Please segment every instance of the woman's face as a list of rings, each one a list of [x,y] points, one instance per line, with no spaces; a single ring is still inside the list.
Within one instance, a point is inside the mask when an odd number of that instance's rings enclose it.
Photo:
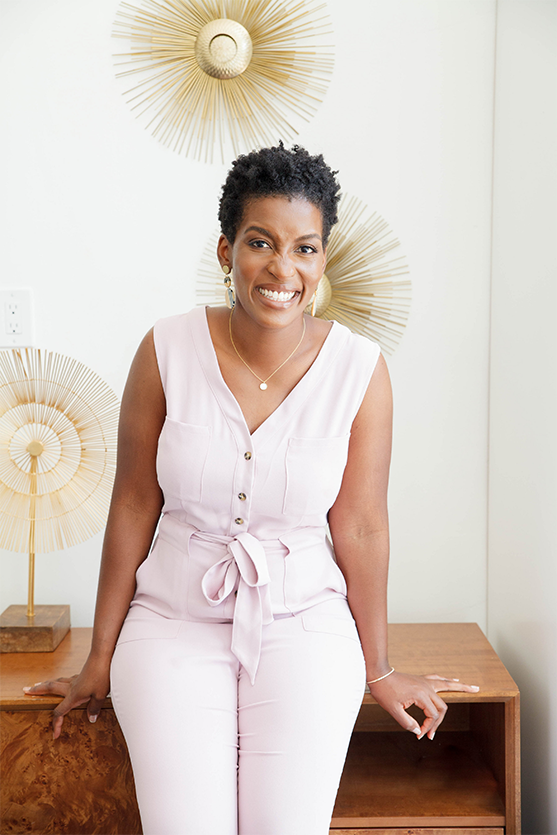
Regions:
[[[322,242],[322,217],[320,209],[305,199],[279,196],[257,198],[248,202],[233,245],[222,235],[219,241],[218,254],[221,265],[226,264],[232,268],[237,303],[246,313],[262,323],[273,325],[290,322],[302,314],[304,309],[310,302],[325,269],[326,255]]]

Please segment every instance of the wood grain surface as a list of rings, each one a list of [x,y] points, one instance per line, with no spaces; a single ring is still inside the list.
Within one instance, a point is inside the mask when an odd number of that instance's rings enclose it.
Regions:
[[[66,718],[60,739],[54,743],[52,739],[50,710],[31,711],[2,711],[0,733],[2,754],[1,759],[2,835],[31,832],[43,835],[139,835],[141,829],[132,774],[125,743],[113,711],[106,710],[95,726],[89,723],[83,710],[75,710]]]
[[[502,826],[505,822],[505,808],[497,780],[485,762],[471,734],[463,732],[448,732],[437,734],[433,742],[425,738],[420,740],[408,733],[385,733],[375,734],[371,745],[369,733],[355,732],[352,737],[333,815],[333,823],[337,825],[379,826],[387,820],[393,825],[442,825],[450,820],[452,826]]]
[[[0,709],[31,710],[49,709],[55,707],[61,700],[59,696],[25,696],[22,687],[51,678],[70,676],[79,672],[89,652],[92,630],[88,628],[72,628],[54,652],[41,654],[29,653],[5,654],[0,655]],[[104,703],[110,707],[109,699]]]
[[[451,828],[439,827],[433,828],[412,827],[410,828],[373,828],[373,830],[368,829],[344,829],[330,829],[330,835],[505,835],[504,829],[499,827],[495,828],[490,827],[474,828],[465,827]]]
[[[435,673],[450,678],[458,678],[463,682],[481,687],[478,694],[444,693],[442,698],[447,702],[471,702],[501,700],[512,698],[518,694],[518,687],[476,623],[425,623],[421,624],[389,624],[389,657],[391,665],[402,672],[420,675]],[[368,692],[364,701],[374,702]]]
[[[470,623],[457,624],[389,624],[390,661],[397,670],[417,674],[437,673],[450,677],[458,677],[464,682],[481,686],[479,694],[446,693],[442,696],[447,703],[456,703],[500,700],[504,701],[518,696],[518,687],[477,625]],[[87,628],[72,628],[53,655],[38,655],[27,653],[0,657],[1,672],[0,707],[24,709],[53,706],[60,700],[55,697],[28,697],[23,694],[22,687],[45,679],[71,675],[79,672],[90,648],[91,630]],[[370,694],[366,692],[363,704],[375,704]]]
[[[481,686],[479,694],[442,693],[451,708],[434,741],[420,740],[400,729],[366,692],[350,748],[331,827],[331,835],[362,835],[372,827],[374,835],[500,835],[520,832],[518,688],[477,625],[467,624],[394,624],[389,626],[390,658],[396,669],[415,674],[436,673]],[[91,629],[73,628],[54,652],[1,654],[0,717],[2,721],[3,814],[2,835],[90,835],[137,835],[141,832],[127,749],[108,697],[97,725],[87,723],[82,709],[72,711],[65,721],[61,739],[53,745],[50,727],[52,709],[61,699],[55,696],[25,696],[21,687],[43,680],[78,673],[90,647]]]

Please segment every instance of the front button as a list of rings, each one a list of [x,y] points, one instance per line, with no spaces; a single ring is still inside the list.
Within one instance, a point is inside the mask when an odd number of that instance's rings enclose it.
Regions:
[[[239,497],[240,501],[245,501],[246,499],[247,498],[245,493],[241,492],[238,495],[238,499]]]
[[[252,456],[251,452],[247,451],[246,453],[245,451],[244,457],[246,460],[250,460]]]
[[[242,518],[238,517],[235,519],[235,523],[238,525],[242,525],[244,522],[244,520]]]

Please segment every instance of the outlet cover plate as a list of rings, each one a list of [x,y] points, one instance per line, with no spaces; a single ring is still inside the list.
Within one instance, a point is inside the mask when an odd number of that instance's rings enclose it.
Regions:
[[[0,348],[21,347],[29,347],[34,345],[33,292],[31,288],[20,288],[0,288]]]

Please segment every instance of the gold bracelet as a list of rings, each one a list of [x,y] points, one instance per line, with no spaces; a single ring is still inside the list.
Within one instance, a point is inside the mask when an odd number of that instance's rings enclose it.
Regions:
[[[373,680],[365,682],[369,685],[380,681],[386,678],[392,674],[394,671],[395,673],[395,669],[393,666],[390,671],[382,676]]]

